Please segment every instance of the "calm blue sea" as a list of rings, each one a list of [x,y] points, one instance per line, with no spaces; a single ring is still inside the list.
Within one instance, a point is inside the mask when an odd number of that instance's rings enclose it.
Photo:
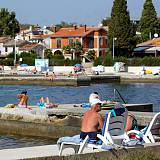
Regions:
[[[41,96],[48,97],[49,97],[50,101],[61,104],[66,103],[66,104],[71,103],[84,103],[88,102],[88,98],[90,93],[96,91],[99,93],[102,100],[106,100],[113,97],[113,90],[117,88],[125,100],[129,103],[153,103],[154,105],[154,111],[160,111],[160,106],[159,108],[160,100],[160,84],[145,84],[141,83],[131,84],[123,84],[115,83],[117,84],[111,83],[113,84],[96,84],[89,86],[72,87],[66,86],[68,87],[60,86],[31,86],[25,85],[27,86],[17,85],[0,85],[0,106],[2,107],[10,103],[18,103],[18,99],[16,98],[16,94],[20,93],[21,91],[25,89],[28,91],[29,99],[29,105],[36,105],[39,100]]]

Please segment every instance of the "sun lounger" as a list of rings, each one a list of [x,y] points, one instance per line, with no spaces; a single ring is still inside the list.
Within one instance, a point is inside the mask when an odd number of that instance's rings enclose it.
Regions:
[[[147,126],[143,129],[139,131],[137,130],[131,130],[127,132],[128,136],[132,134],[135,134],[136,135],[138,139],[142,139],[143,143],[155,143],[154,134],[153,136],[153,131],[156,129],[158,129],[157,126],[160,126],[160,112],[156,114],[155,115],[148,126]]]

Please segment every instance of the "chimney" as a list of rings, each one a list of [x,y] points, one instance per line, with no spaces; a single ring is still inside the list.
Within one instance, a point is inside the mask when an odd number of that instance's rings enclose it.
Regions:
[[[55,34],[57,30],[56,26],[53,26],[53,31]]]
[[[74,29],[76,30],[77,29],[77,25],[74,25]]]
[[[84,25],[84,30],[86,33],[87,29],[87,25]]]

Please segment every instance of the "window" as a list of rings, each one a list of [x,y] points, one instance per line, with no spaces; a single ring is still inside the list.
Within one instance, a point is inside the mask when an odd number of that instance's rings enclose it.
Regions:
[[[57,48],[61,48],[61,39],[57,39]]]
[[[89,48],[94,48],[94,38],[92,37],[90,38],[89,39]]]
[[[99,39],[99,45],[102,46],[103,46],[103,38],[101,36]]]
[[[8,48],[6,46],[5,48],[5,52],[8,52]]]
[[[69,39],[69,45],[73,44],[73,39]]]

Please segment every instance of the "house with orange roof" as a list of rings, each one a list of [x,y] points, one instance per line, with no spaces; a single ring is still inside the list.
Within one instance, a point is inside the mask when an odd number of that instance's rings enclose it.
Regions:
[[[27,40],[32,42],[34,41],[35,43],[35,36],[37,39],[36,39],[37,41],[36,42],[38,43],[42,41],[43,40],[37,38],[39,37],[39,38],[44,35],[47,35],[55,33],[53,32],[51,27],[47,27],[45,26],[42,28],[38,26],[33,28],[31,25],[28,29],[21,29],[19,35],[19,37],[20,35],[22,40]]]
[[[31,43],[24,45],[20,47],[19,48],[19,53],[33,51],[35,51],[35,54],[36,52],[38,57],[43,57],[43,49],[44,49],[43,45],[35,43]]]
[[[62,28],[57,31],[56,32],[56,27],[54,30],[55,33],[50,36],[50,47],[53,53],[57,51],[57,50],[61,52],[63,47],[71,44],[74,42],[80,42],[83,48],[84,54],[90,50],[94,50],[96,55],[96,57],[104,57],[106,53],[107,43],[107,30],[101,27],[89,27],[85,25],[80,27],[76,26],[69,28]],[[73,55],[65,55],[64,53],[64,56],[69,58],[73,58]]]
[[[155,57],[160,56],[160,37],[158,38],[154,38],[152,39],[139,44],[137,46],[133,51],[133,55],[136,56],[140,57],[149,56],[153,56]]]

